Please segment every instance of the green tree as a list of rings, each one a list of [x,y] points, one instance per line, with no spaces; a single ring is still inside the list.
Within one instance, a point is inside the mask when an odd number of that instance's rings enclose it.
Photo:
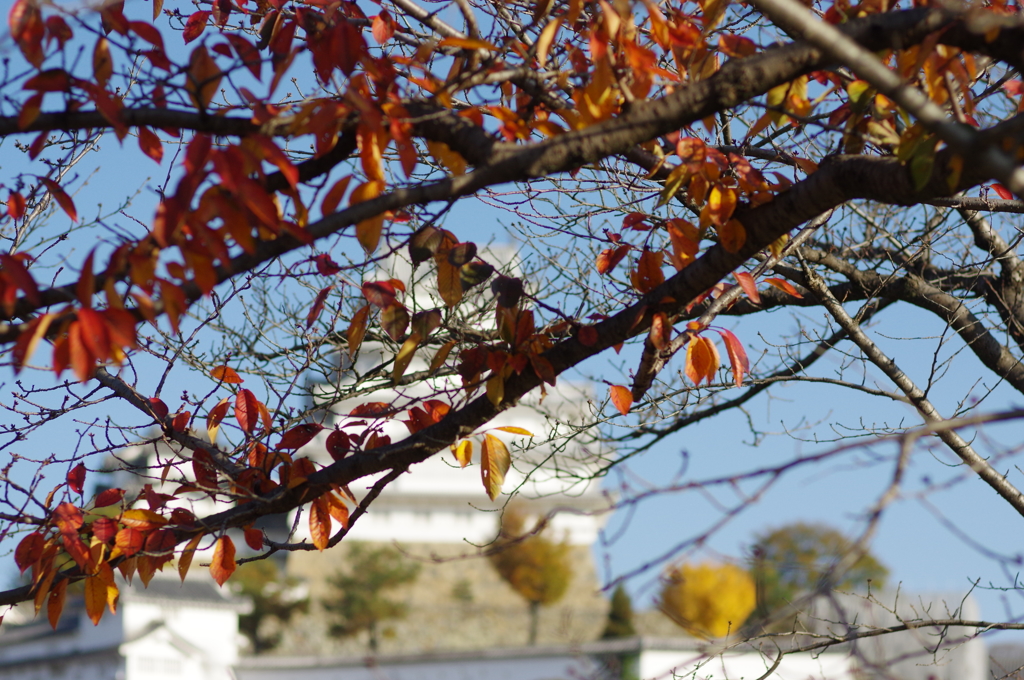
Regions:
[[[374,547],[353,541],[350,546],[345,569],[329,578],[328,582],[334,593],[323,600],[323,606],[334,618],[330,632],[341,637],[351,637],[365,631],[369,634],[368,643],[371,653],[378,652],[380,635],[389,631],[380,629],[382,622],[403,618],[407,614],[408,604],[391,599],[388,594],[398,587],[414,582],[420,572],[420,565],[405,558],[397,549],[390,547]]]
[[[738,630],[756,607],[756,590],[753,578],[741,567],[730,564],[719,565],[705,563],[696,565],[684,564],[671,568],[663,578],[658,603],[659,609],[677,624],[692,634],[701,637],[720,638]]]
[[[536,644],[540,607],[555,603],[563,597],[572,578],[572,569],[568,544],[552,542],[540,534],[536,528],[528,535],[524,532],[525,518],[520,507],[509,507],[503,514],[495,549],[490,556],[491,563],[498,573],[528,603],[530,619],[528,641],[530,645]]]
[[[611,600],[611,604],[605,629],[600,639],[609,639],[636,636],[636,631],[633,620],[633,611],[631,599],[623,586],[619,584],[614,591]]]
[[[273,560],[263,560],[246,563],[238,567],[232,580],[235,592],[250,599],[253,605],[252,612],[239,616],[239,630],[248,639],[253,653],[259,654],[271,651],[279,645],[284,631],[294,614],[308,611],[309,598],[298,592],[297,581],[283,576]]]
[[[843,559],[853,554],[854,544],[836,529],[822,524],[793,523],[757,536],[751,551],[751,565],[758,591],[757,618],[763,618],[778,612],[800,594],[811,592],[824,586],[830,589],[857,590],[866,588],[869,583],[876,588],[882,588],[889,571],[868,551],[860,555],[846,570],[835,572]]]

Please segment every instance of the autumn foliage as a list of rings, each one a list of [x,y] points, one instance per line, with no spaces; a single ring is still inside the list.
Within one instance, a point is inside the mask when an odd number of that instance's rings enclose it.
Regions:
[[[219,584],[229,580],[244,551],[327,549],[339,542],[389,482],[439,452],[480,477],[481,496],[500,500],[518,455],[507,435],[544,440],[547,434],[489,422],[518,403],[535,403],[585,365],[601,392],[580,400],[590,420],[563,437],[610,437],[594,424],[625,423],[632,429],[613,443],[641,450],[691,423],[744,404],[772,384],[795,379],[837,343],[851,338],[928,426],[944,420],[924,393],[864,338],[857,324],[896,300],[934,314],[996,380],[1024,392],[1021,271],[1012,246],[975,211],[1020,211],[1022,139],[1018,5],[996,0],[957,9],[926,1],[571,0],[517,4],[466,0],[443,16],[416,1],[226,0],[84,7],[15,0],[7,13],[13,56],[0,113],[0,138],[12,140],[0,190],[0,347],[17,381],[3,406],[17,414],[6,448],[40,466],[32,484],[17,486],[5,467],[0,537],[30,584],[3,594],[0,603],[31,601],[57,624],[69,581],[85,580],[86,608],[94,622],[118,604],[118,573],[147,582],[173,561],[183,579],[198,555]],[[746,581],[733,567],[682,567],[668,580],[662,604],[715,637],[747,616]],[[765,360],[758,328],[737,328],[733,318],[813,305],[840,325],[807,356]],[[90,492],[102,459],[141,440],[173,445],[173,457],[140,474],[139,488]],[[474,196],[507,211],[535,256],[503,260],[486,247],[491,234],[449,211]],[[548,577],[513,577],[530,603],[557,599],[562,546],[529,541]],[[135,203],[84,172],[103,138],[103,164],[155,175]],[[960,216],[949,232],[905,227],[861,208],[865,201]],[[941,441],[1023,515],[1009,482],[947,427]],[[39,430],[52,422],[86,423],[77,447],[25,457],[20,443],[48,441]],[[300,509],[309,539],[272,547],[257,520]],[[618,462],[603,441],[568,468],[576,478],[601,475]],[[703,593],[734,592],[724,610],[704,620],[689,610],[694,582]],[[629,366],[590,368],[629,345]],[[118,418],[75,412],[116,402]],[[193,514],[184,499],[215,502],[207,517]],[[940,246],[955,254],[951,264],[929,253]],[[358,499],[349,486],[360,480],[371,488]],[[959,263],[986,262],[962,276]],[[960,297],[987,308],[978,317]],[[864,392],[863,381],[833,380]],[[854,317],[842,305],[865,304]]]
[[[720,638],[738,631],[756,606],[756,590],[753,578],[743,569],[735,565],[703,563],[694,565],[684,564],[671,568],[662,579],[662,586],[658,601],[659,609],[680,626],[695,636],[710,638]]]

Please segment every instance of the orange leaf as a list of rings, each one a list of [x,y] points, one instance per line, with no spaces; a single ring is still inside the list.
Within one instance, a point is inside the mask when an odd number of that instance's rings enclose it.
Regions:
[[[738,387],[742,386],[743,378],[745,374],[749,373],[749,361],[743,345],[733,333],[727,330],[719,330],[718,332],[722,338],[727,350],[730,360],[736,386]]]
[[[507,472],[510,467],[511,459],[509,451],[500,438],[490,434],[485,434],[481,455],[481,475],[485,490],[492,501],[499,495]]]
[[[247,389],[241,389],[236,396],[234,412],[236,418],[242,430],[247,434],[251,434],[255,428],[260,415],[259,410],[258,401],[252,392]]]
[[[49,594],[47,605],[47,612],[49,623],[55,631],[66,601],[66,594],[68,582],[66,579],[61,581],[53,588]]]
[[[603,275],[611,271],[625,256],[632,247],[630,244],[623,244],[614,249],[604,249],[598,256],[596,262],[596,268],[598,273]]]
[[[47,178],[39,177],[40,181],[47,189],[58,204],[70,218],[74,222],[78,221],[77,211],[73,202],[69,195],[55,182]]]
[[[197,109],[206,110],[219,89],[222,73],[204,45],[200,45],[193,50],[190,57],[185,87],[188,92],[193,104]]]
[[[758,304],[761,302],[759,293],[755,282],[751,274],[747,272],[735,272],[734,274],[744,292],[753,303]]]
[[[186,577],[190,566],[199,543],[203,536],[201,533],[190,540],[182,552],[178,560],[178,568],[179,576],[183,582]]]
[[[28,323],[28,327],[20,334],[12,351],[12,356],[16,375],[31,358],[40,341],[45,334],[56,315],[48,313],[34,319]]]
[[[315,547],[321,552],[328,547],[331,533],[331,516],[327,505],[327,501],[323,496],[314,500],[311,504],[309,514],[309,522],[311,539]]]
[[[649,337],[653,346],[659,351],[664,349],[670,344],[671,336],[672,326],[663,312],[659,312],[654,314],[649,332]]]
[[[86,613],[95,626],[101,619],[107,604],[107,585],[99,576],[90,576],[85,579],[85,601]]]
[[[367,330],[368,320],[370,309],[370,305],[363,305],[353,316],[352,321],[346,335],[348,346],[348,351],[350,358],[353,358],[358,351]]]
[[[732,219],[723,225],[717,228],[718,237],[721,244],[727,252],[736,253],[742,248],[746,241],[746,232],[744,227],[738,220]]]
[[[610,398],[612,403],[619,412],[624,416],[629,414],[633,401],[631,392],[627,387],[619,385],[612,385],[610,388]]]
[[[647,293],[664,282],[664,274],[661,268],[664,254],[660,251],[644,250],[637,262],[636,268],[631,274],[631,280],[634,287],[639,293]]]
[[[685,366],[685,373],[689,379],[697,385],[706,379],[709,385],[713,379],[720,363],[717,350],[712,342],[706,338],[698,336],[691,339],[687,351]]]
[[[211,443],[216,441],[216,436],[218,432],[220,424],[226,415],[229,405],[229,400],[226,396],[210,411],[207,417],[207,424],[208,436]]]
[[[211,370],[210,376],[215,380],[227,384],[240,384],[245,381],[239,376],[235,370],[225,365],[220,365]]]
[[[720,227],[729,221],[737,205],[738,193],[735,188],[725,186],[716,182],[711,189],[706,208],[710,224]]]
[[[778,278],[767,278],[763,280],[770,285],[797,298],[801,298],[803,297],[795,287],[789,282],[784,279]]]
[[[101,88],[106,88],[107,83],[113,72],[113,64],[107,39],[102,36],[97,40],[93,54],[93,67],[95,80]]]
[[[321,213],[325,216],[335,212],[346,192],[353,175],[348,175],[335,183],[325,196],[321,208]]]
[[[138,529],[131,527],[127,527],[118,531],[115,537],[115,545],[126,557],[130,557],[143,549],[144,541],[144,534]]]
[[[235,570],[237,566],[235,560],[235,547],[231,539],[227,536],[221,536],[216,542],[212,559],[210,565],[210,572],[215,581],[221,586],[225,583]]]

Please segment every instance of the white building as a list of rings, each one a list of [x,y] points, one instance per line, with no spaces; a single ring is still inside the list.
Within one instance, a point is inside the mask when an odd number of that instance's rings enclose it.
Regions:
[[[137,578],[133,586],[122,586],[117,614],[106,613],[95,627],[87,616],[80,600],[71,597],[55,631],[43,615],[32,620],[30,604],[22,605],[30,614],[18,616],[18,608],[9,613],[0,629],[0,680],[151,680],[180,678],[184,680],[232,680],[232,665],[237,664],[239,646],[238,615],[249,610],[248,602],[231,597],[203,574],[182,583],[176,578],[157,575],[144,590]]]

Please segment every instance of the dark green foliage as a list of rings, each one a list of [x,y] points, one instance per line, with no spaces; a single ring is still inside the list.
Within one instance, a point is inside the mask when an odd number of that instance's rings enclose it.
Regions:
[[[794,523],[758,536],[751,550],[751,571],[758,586],[758,605],[754,616],[763,618],[781,610],[801,594],[813,592],[823,585],[823,580],[832,568],[851,553],[854,545],[839,531],[822,524]],[[831,575],[831,587],[838,590],[865,590],[870,582],[872,588],[881,589],[889,571],[868,552],[856,559],[851,567],[842,572]]]
[[[340,637],[350,637],[365,631],[369,634],[369,648],[372,653],[377,653],[380,635],[390,632],[379,628],[382,622],[403,618],[407,613],[407,604],[388,598],[388,592],[416,580],[420,570],[420,565],[405,558],[397,549],[390,547],[373,547],[352,541],[345,562],[345,568],[327,580],[335,594],[324,599],[323,606],[334,617],[329,632]]]
[[[297,581],[283,577],[275,562],[268,559],[243,564],[234,572],[232,580],[235,592],[250,599],[253,604],[252,612],[239,616],[239,630],[249,640],[253,653],[259,654],[271,651],[279,645],[285,628],[295,614],[308,611],[308,598],[297,593]]]
[[[637,635],[633,622],[633,611],[631,599],[623,586],[619,584],[614,591],[611,600],[611,604],[605,629],[600,639],[608,639],[630,637]]]

